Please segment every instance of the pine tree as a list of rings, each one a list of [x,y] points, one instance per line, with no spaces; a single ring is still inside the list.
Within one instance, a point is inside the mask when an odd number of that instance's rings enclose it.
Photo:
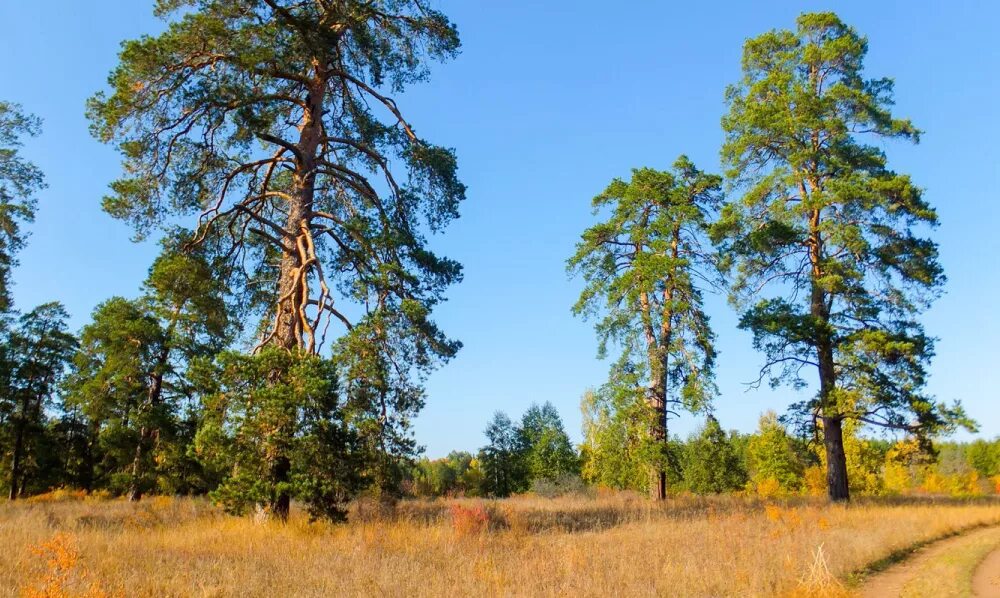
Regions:
[[[0,412],[4,417],[0,420],[4,451],[8,467],[9,498],[13,500],[25,494],[32,477],[39,470],[37,458],[48,433],[48,409],[53,408],[69,361],[77,345],[77,340],[68,330],[67,323],[68,315],[60,303],[47,303],[19,316],[14,326],[8,330],[2,343],[3,378],[0,382]]]
[[[227,285],[246,298],[261,322],[258,349],[268,346],[318,353],[331,326],[340,331],[334,349],[339,378],[356,414],[367,414],[369,421],[358,429],[379,462],[366,465],[384,485],[399,477],[397,464],[415,451],[406,427],[423,404],[421,381],[430,369],[453,356],[461,344],[444,336],[430,316],[448,286],[462,278],[460,264],[430,252],[425,236],[442,230],[457,214],[466,189],[457,179],[455,153],[422,139],[391,95],[427,78],[429,62],[454,57],[460,45],[457,31],[444,15],[418,0],[311,2],[281,0],[157,0],[156,13],[169,21],[164,33],[126,42],[110,79],[111,93],[98,93],[88,105],[94,133],[102,141],[116,144],[124,158],[124,176],[113,183],[104,210],[134,225],[140,237],[171,217],[198,217],[197,243],[209,243],[230,259]],[[273,462],[261,475],[290,471]],[[279,446],[290,442],[287,438],[262,440]],[[272,485],[283,488],[290,480],[274,479]],[[285,496],[271,507],[288,504]]]
[[[20,155],[24,137],[32,137],[39,134],[41,122],[38,118],[25,113],[19,105],[0,101],[0,314],[9,311],[12,306],[10,290],[12,269],[17,263],[16,255],[24,246],[26,239],[22,226],[33,221],[36,204],[35,194],[45,187],[44,177],[39,169]]]
[[[647,404],[649,428],[640,433],[650,435],[652,444],[661,447],[650,456],[647,490],[654,499],[666,498],[667,471],[665,455],[668,436],[668,418],[679,407],[695,412],[706,407],[714,393],[713,371],[715,357],[714,336],[703,308],[699,283],[710,279],[713,268],[711,253],[705,246],[706,230],[711,216],[721,201],[721,178],[698,170],[686,157],[680,156],[668,173],[647,168],[634,170],[630,181],[614,180],[603,193],[593,199],[594,213],[609,212],[608,219],[586,230],[574,256],[568,262],[569,271],[582,275],[586,285],[573,311],[586,317],[602,316],[596,327],[600,341],[599,356],[605,357],[609,343],[623,348],[608,381],[610,387],[629,379],[628,388],[608,388],[603,392],[621,399],[621,392],[631,392],[634,400]],[[643,442],[623,437],[622,441],[638,444]]]
[[[345,410],[346,401],[338,385],[335,367],[331,361],[301,350],[289,352],[276,347],[269,347],[255,355],[243,355],[231,351],[222,353],[215,362],[201,361],[194,376],[198,388],[211,390],[205,397],[205,416],[196,443],[198,456],[212,468],[231,472],[211,495],[229,512],[242,515],[253,509],[265,515],[288,511],[292,498],[304,502],[312,518],[340,521],[346,517],[346,504],[364,484],[361,474],[362,463],[369,458]]]
[[[916,141],[920,133],[912,123],[891,114],[893,83],[890,79],[866,79],[863,70],[868,41],[830,12],[800,15],[795,31],[772,31],[745,42],[742,79],[726,91],[729,112],[723,119],[726,140],[722,152],[729,182],[744,193],[725,207],[713,235],[735,267],[734,302],[746,308],[740,326],[753,332],[755,346],[767,356],[760,377],[804,386],[803,371],[818,372],[818,393],[794,409],[824,439],[829,497],[837,501],[850,498],[841,426],[846,418],[929,437],[967,421],[959,406],[944,406],[922,392],[933,344],[915,317],[937,295],[944,279],[935,242],[918,235],[938,222],[936,213],[908,176],[890,171],[884,151],[874,144],[893,139]]]
[[[164,241],[164,250],[151,267],[143,296],[135,301],[117,297],[104,302],[95,310],[92,323],[83,328],[81,349],[75,359],[75,371],[70,381],[68,402],[81,409],[91,423],[105,456],[103,474],[111,476],[113,486],[136,501],[156,484],[154,457],[165,455],[176,442],[185,440],[184,435],[177,436],[184,407],[190,408],[193,392],[186,378],[186,369],[192,360],[216,355],[230,339],[229,315],[220,281],[214,277],[209,259],[202,252],[184,249],[183,233]]]

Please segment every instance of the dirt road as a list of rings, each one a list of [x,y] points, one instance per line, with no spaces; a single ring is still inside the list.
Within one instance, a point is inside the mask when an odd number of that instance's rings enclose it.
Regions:
[[[902,562],[870,578],[860,589],[860,595],[868,598],[925,597],[967,596],[971,595],[981,598],[1000,597],[1000,527],[990,527],[977,530],[931,544],[921,549]]]
[[[973,595],[982,598],[987,598],[1000,597],[1000,548],[996,548],[981,562],[974,573],[972,587],[973,591]]]

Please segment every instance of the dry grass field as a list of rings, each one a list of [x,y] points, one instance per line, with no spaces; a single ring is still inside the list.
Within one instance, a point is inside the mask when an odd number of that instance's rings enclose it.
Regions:
[[[860,501],[847,508],[814,502],[763,503],[734,497],[710,499],[678,498],[656,507],[638,498],[618,495],[593,498],[424,501],[405,502],[392,509],[357,504],[347,525],[310,524],[297,512],[287,526],[226,516],[201,499],[150,498],[138,504],[55,495],[0,507],[0,596],[382,596],[454,596],[458,595],[591,596],[632,595],[708,596],[850,595],[846,580],[851,573],[898,550],[972,526],[1000,523],[1000,504],[995,502],[913,501],[892,503]]]

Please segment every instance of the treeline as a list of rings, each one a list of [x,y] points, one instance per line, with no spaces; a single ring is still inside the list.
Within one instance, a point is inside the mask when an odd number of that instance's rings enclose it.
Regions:
[[[244,512],[273,499],[274,488],[259,482],[270,452],[279,450],[290,458],[287,493],[303,500],[315,516],[339,518],[343,504],[364,489],[395,491],[411,449],[404,441],[396,454],[380,447],[387,426],[371,426],[378,417],[340,387],[334,362],[267,348],[251,356],[225,349],[239,331],[231,317],[233,310],[206,257],[195,250],[182,250],[174,237],[167,237],[138,298],[113,297],[99,305],[78,335],[68,331],[68,315],[58,303],[46,304],[20,315],[10,310],[0,329],[0,439],[3,479],[12,499],[67,486],[140,500],[144,493],[181,494],[210,494],[232,512]],[[269,446],[267,429],[272,426],[288,427],[289,443],[280,447]]]
[[[415,496],[437,496],[458,495],[504,497],[531,490],[544,493],[558,492],[561,486],[568,485],[565,490],[571,489],[580,471],[580,459],[564,429],[561,418],[553,405],[547,402],[542,405],[533,404],[523,415],[519,422],[514,422],[504,412],[497,412],[484,432],[489,444],[480,449],[476,456],[462,452],[453,452],[443,459],[431,460],[424,458],[418,461],[410,473],[406,489]]]
[[[594,494],[599,488],[647,492],[647,464],[640,458],[611,460],[594,457],[595,446],[587,442],[572,449],[554,407],[547,403],[542,407],[532,406],[518,425],[499,412],[485,429],[489,443],[474,454],[456,451],[441,459],[420,459],[409,473],[403,487],[408,495],[420,497],[501,497],[529,493],[546,497]],[[709,415],[702,426],[686,439],[672,438],[666,447],[671,468],[667,486],[671,493],[715,494],[736,493],[766,498],[797,496],[824,496],[828,489],[821,445],[791,433],[772,411],[761,416],[757,431],[748,434],[724,430],[717,419]],[[867,496],[892,496],[915,495],[970,497],[1000,494],[1000,439],[938,443],[930,454],[912,440],[866,438],[850,430],[844,439],[852,493]],[[546,412],[545,436],[526,434],[525,429]]]

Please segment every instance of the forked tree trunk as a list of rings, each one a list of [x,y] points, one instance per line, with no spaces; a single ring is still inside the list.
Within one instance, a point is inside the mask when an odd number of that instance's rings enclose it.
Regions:
[[[654,414],[652,433],[653,440],[658,443],[666,443],[668,436],[666,378],[666,362],[662,360],[662,371],[657,372],[650,403]],[[656,463],[651,467],[650,476],[649,494],[651,499],[657,501],[665,500],[667,496],[667,465],[663,463]]]
[[[659,335],[653,330],[651,306],[648,296],[643,292],[640,296],[650,368],[653,381],[649,402],[654,415],[651,434],[654,441],[665,444],[668,440],[668,390],[669,352],[673,331],[673,300],[675,293],[675,286],[672,280],[667,279],[662,296],[663,301]],[[650,468],[649,494],[651,499],[657,501],[665,500],[667,496],[667,464],[657,463]],[[680,228],[675,226],[672,232],[670,256],[676,261],[679,255]]]
[[[323,138],[322,116],[324,109],[327,81],[317,65],[317,72],[305,101],[307,106],[300,129],[293,190],[287,197],[287,217],[284,227],[284,247],[279,273],[275,328],[270,344],[289,350],[300,349],[307,346],[303,337],[306,333],[305,306],[309,298],[306,257],[301,249],[307,245],[313,216],[318,150]],[[271,485],[284,487],[289,481],[291,463],[288,455],[279,454],[272,457],[269,474]],[[285,489],[274,493],[267,506],[270,516],[281,521],[287,521],[290,508],[290,496]]]
[[[657,345],[657,340],[653,327],[651,305],[647,293],[643,292],[640,296],[640,305],[643,312],[642,316],[652,383],[647,395],[647,404],[653,415],[649,431],[652,441],[657,443],[665,442],[667,437],[666,418],[666,369],[660,354],[660,349]],[[662,500],[666,498],[666,472],[663,463],[654,463],[650,465],[649,477],[649,495],[652,500]]]

